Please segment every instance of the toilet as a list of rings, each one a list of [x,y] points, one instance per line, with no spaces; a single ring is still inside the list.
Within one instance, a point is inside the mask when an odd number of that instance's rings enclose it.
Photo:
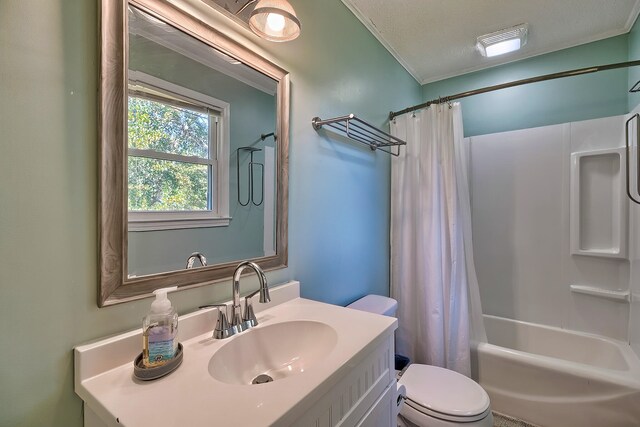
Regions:
[[[493,427],[493,421],[489,396],[481,386],[471,379],[454,371],[438,367],[418,364],[411,364],[404,372],[397,384],[406,388],[406,395],[405,404],[401,407],[398,419],[398,426],[405,427]],[[347,306],[350,308],[394,317],[397,309],[397,301],[391,298],[377,295],[368,295]]]

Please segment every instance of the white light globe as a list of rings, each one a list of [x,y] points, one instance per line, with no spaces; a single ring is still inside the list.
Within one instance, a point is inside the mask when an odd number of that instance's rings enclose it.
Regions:
[[[267,29],[272,31],[274,33],[280,33],[284,29],[285,25],[285,19],[282,15],[275,13],[269,13],[266,19]]]
[[[297,17],[293,8],[286,0],[258,0],[249,18],[249,25],[252,31],[260,37],[267,40],[278,42],[290,41],[298,37],[300,33],[300,22]]]

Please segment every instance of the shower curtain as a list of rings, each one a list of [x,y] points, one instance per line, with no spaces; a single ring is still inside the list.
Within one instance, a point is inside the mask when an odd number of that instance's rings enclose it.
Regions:
[[[473,260],[467,157],[463,141],[462,113],[460,103],[430,106],[426,109],[397,117],[391,125],[392,134],[408,142],[400,151],[400,155],[392,160],[391,201],[391,294],[399,303],[398,313],[397,352],[411,358],[413,362],[445,367],[470,376],[470,341],[486,341],[477,280]]]

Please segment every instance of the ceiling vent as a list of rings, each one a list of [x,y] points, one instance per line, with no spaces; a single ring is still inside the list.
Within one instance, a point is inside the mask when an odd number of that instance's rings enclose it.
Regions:
[[[491,57],[501,55],[510,52],[518,50],[527,43],[528,24],[524,23],[481,36],[477,38],[477,47],[482,55],[486,57]]]

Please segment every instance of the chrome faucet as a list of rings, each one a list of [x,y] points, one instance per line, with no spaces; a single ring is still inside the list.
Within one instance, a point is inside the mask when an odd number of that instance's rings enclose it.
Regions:
[[[239,264],[235,269],[232,283],[233,299],[231,317],[231,322],[229,323],[227,315],[227,306],[224,304],[213,304],[200,306],[199,308],[205,308],[214,307],[218,309],[218,319],[212,336],[217,339],[223,339],[248,329],[258,324],[251,302],[251,298],[260,292],[260,296],[259,303],[265,303],[270,302],[270,298],[267,280],[263,270],[256,264],[252,262],[246,261]],[[260,285],[259,289],[245,297],[245,308],[243,316],[240,301],[240,277],[245,268],[251,268],[256,272]]]
[[[207,262],[206,258],[202,253],[198,252],[194,252],[188,257],[185,269],[192,269],[195,261],[197,258],[202,266],[207,266]]]
[[[260,292],[260,303],[265,303],[270,302],[270,298],[267,280],[263,270],[254,262],[246,261],[239,264],[234,271],[233,280],[233,287],[232,326],[239,326],[242,331],[258,324],[253,312],[253,309],[251,305],[250,298]],[[252,268],[257,275],[260,285],[259,289],[245,298],[245,317],[242,316],[242,309],[240,303],[240,279],[242,272],[247,268]]]

